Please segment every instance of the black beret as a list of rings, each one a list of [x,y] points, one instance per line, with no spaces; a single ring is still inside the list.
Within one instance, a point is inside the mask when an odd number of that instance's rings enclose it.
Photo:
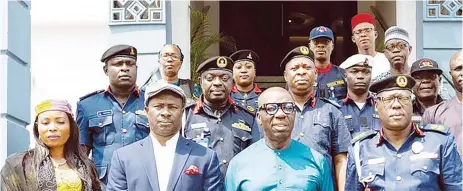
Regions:
[[[417,82],[409,75],[400,74],[398,75],[392,75],[386,78],[381,80],[374,83],[370,86],[369,90],[374,93],[379,93],[383,91],[390,90],[407,90],[411,91],[414,86]]]
[[[258,62],[259,58],[259,57],[254,51],[250,50],[239,50],[230,55],[230,57],[234,62],[235,63],[242,60],[250,61],[250,62],[254,63],[254,65]]]
[[[228,70],[228,71],[232,72],[233,67],[234,63],[232,59],[230,57],[222,56],[217,56],[210,58],[199,65],[196,71],[197,73],[201,73],[207,70],[212,69]]]
[[[115,45],[104,52],[101,58],[101,62],[105,62],[110,59],[114,57],[127,57],[132,58],[136,60],[137,58],[137,50],[135,47],[128,45]]]
[[[423,58],[424,59],[420,59],[414,62],[411,67],[411,75],[413,75],[413,73],[420,71],[434,71],[440,75],[441,73],[442,75],[442,71],[439,67],[437,62],[431,59]]]
[[[314,61],[314,55],[313,53],[308,47],[304,46],[299,46],[290,51],[283,59],[280,65],[281,69],[284,70],[287,63],[292,59],[296,57],[304,57],[308,58],[313,61]]]

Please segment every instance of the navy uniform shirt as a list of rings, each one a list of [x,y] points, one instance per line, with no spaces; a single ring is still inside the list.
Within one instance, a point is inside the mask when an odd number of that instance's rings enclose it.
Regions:
[[[92,148],[92,159],[95,164],[100,180],[106,183],[112,155],[115,150],[122,147],[144,138],[149,134],[149,129],[148,120],[144,110],[144,92],[136,88],[131,93],[125,105],[121,106],[108,87],[107,91],[101,90],[80,98],[77,104],[77,123],[79,127],[80,137],[80,143],[88,147]]]
[[[313,93],[309,100],[308,100],[301,111],[298,106],[296,109],[296,117],[293,131],[292,132],[292,138],[317,151],[327,158],[327,160],[334,173],[334,168],[332,161],[333,156],[338,154],[347,152],[351,137],[342,114],[334,105],[338,105],[329,100],[317,98]]]
[[[349,96],[347,93],[347,97],[339,102],[339,105],[341,105],[340,111],[341,111],[347,124],[348,129],[352,137],[355,137],[359,133],[363,132],[370,129],[375,130],[380,130],[381,126],[381,122],[378,114],[376,110],[374,98],[370,94],[367,98],[365,103],[362,108],[359,108],[355,102]]]
[[[396,150],[383,135],[381,130],[380,132],[371,130],[359,135],[352,140],[352,145],[349,149],[348,160],[346,184],[345,189],[350,191],[371,190],[428,190],[432,191],[443,190],[462,190],[462,165],[453,136],[449,134],[449,129],[441,125],[427,124],[423,127],[419,128],[414,124],[410,134],[403,144],[400,149]],[[355,156],[355,150],[358,150],[358,160]]]
[[[196,103],[187,104],[185,108],[185,115],[184,136],[199,143],[205,143],[201,139],[208,130],[210,133],[209,140],[207,146],[215,151],[218,156],[220,164],[220,169],[224,178],[230,160],[237,154],[246,148],[254,142],[260,139],[259,131],[254,116],[245,109],[237,105],[234,105],[233,101],[229,96],[227,106],[220,112],[204,104],[201,97]]]
[[[317,85],[315,90],[317,97],[331,99],[337,101],[345,98],[347,93],[347,85],[344,78],[344,70],[337,66],[329,64],[327,68],[321,69],[317,68],[318,74],[317,81]]]
[[[248,93],[243,93],[239,91],[238,90],[235,85],[231,90],[230,94],[236,105],[239,105],[247,109],[247,110],[255,115],[257,111],[258,107],[258,98],[259,96],[262,92],[259,87],[255,84],[254,83],[254,88]]]

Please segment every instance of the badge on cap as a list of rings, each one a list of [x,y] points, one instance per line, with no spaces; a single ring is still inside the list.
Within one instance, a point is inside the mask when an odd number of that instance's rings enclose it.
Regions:
[[[253,59],[251,53],[249,53],[247,57],[247,58],[252,60]]]
[[[422,61],[421,61],[419,65],[421,67],[419,68],[428,67],[433,67],[432,61],[431,63],[429,60],[424,60]]]
[[[404,76],[399,76],[398,78],[397,76],[396,82],[399,87],[403,87],[407,86],[408,81],[406,77]]]
[[[134,56],[135,54],[134,48],[132,46],[131,50],[130,55]]]
[[[423,144],[420,142],[414,142],[412,145],[412,149],[413,153],[418,154],[424,149]]]
[[[308,47],[302,46],[300,48],[300,52],[304,55],[308,55],[309,54],[309,50]]]
[[[217,65],[218,67],[223,68],[227,66],[227,61],[225,57],[219,57],[217,60]]]
[[[317,29],[319,32],[324,32],[328,30],[324,27],[322,26]]]

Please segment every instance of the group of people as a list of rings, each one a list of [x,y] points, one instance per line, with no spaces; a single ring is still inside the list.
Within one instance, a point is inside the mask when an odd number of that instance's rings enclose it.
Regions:
[[[407,63],[411,48],[407,31],[397,26],[390,27],[385,33],[385,54],[375,51],[376,30],[374,17],[366,13],[361,13],[351,18],[352,40],[357,46],[359,53],[350,57],[338,66],[330,62],[334,37],[332,30],[323,26],[315,27],[310,33],[308,46],[299,46],[288,52],[279,65],[287,87],[272,87],[262,91],[254,81],[259,57],[253,50],[240,50],[229,56],[214,56],[200,64],[196,71],[199,75],[200,97],[196,98],[191,80],[177,77],[184,58],[181,48],[174,44],[166,44],[160,51],[158,60],[162,77],[159,81],[149,80],[141,88],[137,87],[137,48],[127,45],[115,45],[102,55],[103,69],[109,80],[109,87],[81,97],[77,105],[75,120],[70,106],[65,100],[47,100],[37,105],[33,132],[37,145],[34,149],[8,157],[1,172],[1,190],[180,190],[324,190],[462,190],[462,173],[461,150],[463,62],[462,52],[458,51],[450,60],[450,73],[456,88],[456,97],[445,101],[438,95],[442,71],[434,60],[425,58],[415,61],[410,69]]]

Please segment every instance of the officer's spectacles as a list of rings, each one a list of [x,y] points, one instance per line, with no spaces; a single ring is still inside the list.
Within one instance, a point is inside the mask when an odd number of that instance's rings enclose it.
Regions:
[[[295,104],[292,102],[284,102],[282,103],[267,103],[262,105],[259,109],[260,110],[265,110],[265,112],[269,115],[275,115],[278,111],[278,110],[280,107],[285,114],[290,114],[294,112],[295,108]]]
[[[402,50],[403,50],[408,47],[408,45],[403,43],[401,43],[394,45],[392,44],[386,45],[385,48],[386,49],[390,51],[392,51],[397,48],[397,49]]]
[[[177,61],[175,60],[180,60],[181,56],[176,54],[169,55],[165,54],[163,55],[161,55],[161,59],[166,60],[164,61],[168,60],[169,56],[172,60]]]
[[[412,96],[403,96],[399,95],[399,96],[379,97],[378,95],[377,99],[382,102],[382,103],[388,107],[390,107],[395,100],[397,99],[402,106],[408,105],[410,103],[411,97]]]
[[[436,79],[438,75],[434,73],[435,74],[418,75],[414,75],[413,77],[416,81],[420,81],[425,80],[425,79],[430,80],[432,81]]]
[[[363,29],[355,30],[353,33],[357,35],[361,34],[363,32],[367,33],[366,34],[370,33],[373,29],[374,28],[367,28]]]

